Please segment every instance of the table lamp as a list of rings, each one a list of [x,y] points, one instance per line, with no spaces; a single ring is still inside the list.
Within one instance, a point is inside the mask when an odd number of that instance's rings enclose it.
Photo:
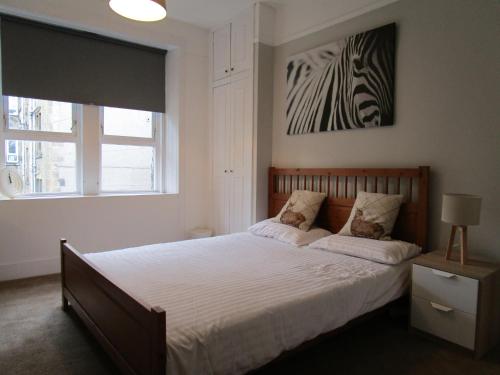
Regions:
[[[445,257],[446,261],[450,259],[457,229],[460,231],[460,249],[461,247],[460,260],[461,264],[466,264],[468,252],[467,243],[467,226],[472,225],[478,225],[480,221],[481,197],[473,195],[463,194],[443,194],[442,211],[442,216],[441,221],[452,224],[451,232]]]

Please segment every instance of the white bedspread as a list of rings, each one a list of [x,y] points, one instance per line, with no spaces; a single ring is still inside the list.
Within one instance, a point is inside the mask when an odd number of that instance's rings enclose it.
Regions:
[[[401,295],[408,285],[409,264],[405,263],[395,266],[379,264],[366,260],[304,247],[299,248],[268,238],[258,237],[249,233],[239,233],[226,236],[153,245],[85,255],[95,264],[116,284],[129,290],[153,306],[160,306],[166,310],[167,347],[167,373],[172,374],[236,374],[245,372],[265,364],[287,349],[291,349],[312,338],[343,325],[350,320],[385,304]]]

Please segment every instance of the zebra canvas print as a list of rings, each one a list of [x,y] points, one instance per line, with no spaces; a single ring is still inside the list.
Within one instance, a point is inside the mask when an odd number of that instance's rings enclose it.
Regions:
[[[287,62],[287,86],[286,115],[289,135],[360,128],[387,126],[393,125],[394,99],[394,64],[395,42],[395,24],[393,23],[378,28],[351,36],[339,41],[290,57]]]

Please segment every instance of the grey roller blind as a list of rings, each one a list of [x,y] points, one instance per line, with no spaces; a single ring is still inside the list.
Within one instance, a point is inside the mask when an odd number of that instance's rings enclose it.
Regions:
[[[84,32],[68,29],[8,16],[1,16],[2,91],[4,95],[24,97],[143,110],[158,112],[165,112],[165,51]]]

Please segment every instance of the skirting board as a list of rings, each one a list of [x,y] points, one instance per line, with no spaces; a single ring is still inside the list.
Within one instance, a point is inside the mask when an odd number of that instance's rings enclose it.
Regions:
[[[32,260],[14,263],[8,263],[0,264],[0,281],[4,281],[31,277],[52,274],[60,272],[60,261],[59,257],[52,258]]]

